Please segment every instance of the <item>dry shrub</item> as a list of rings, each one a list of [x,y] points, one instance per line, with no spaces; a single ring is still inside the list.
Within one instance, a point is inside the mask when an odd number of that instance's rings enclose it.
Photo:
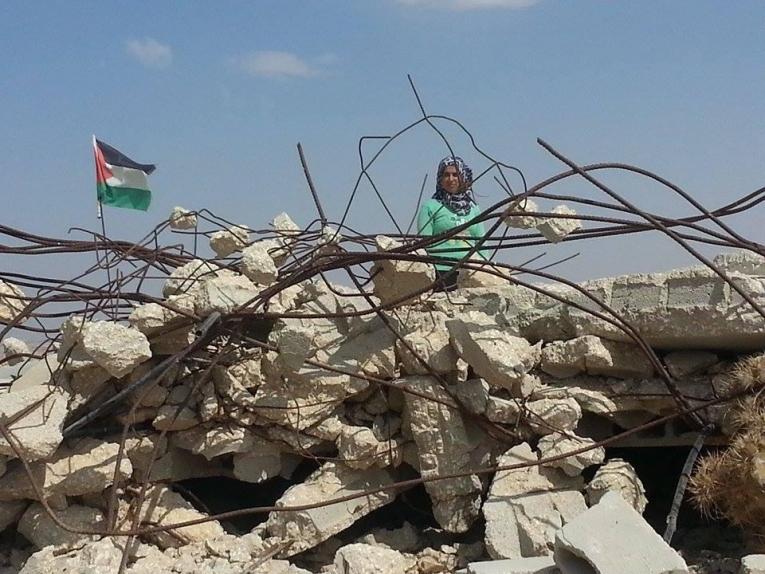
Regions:
[[[732,370],[725,386],[725,395],[749,389],[753,393],[738,400],[731,408],[729,415],[731,426],[734,430],[728,448],[701,457],[691,478],[689,487],[693,501],[702,512],[709,516],[722,517],[745,530],[756,547],[763,547],[765,537],[765,355],[759,355],[742,360]]]

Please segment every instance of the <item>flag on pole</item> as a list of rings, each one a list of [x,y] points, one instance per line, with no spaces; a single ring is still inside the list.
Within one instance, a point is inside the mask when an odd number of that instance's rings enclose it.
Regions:
[[[148,186],[147,176],[153,172],[156,166],[152,164],[139,164],[111,146],[98,140],[93,136],[96,170],[97,194],[99,204],[146,211],[151,203],[151,193]]]

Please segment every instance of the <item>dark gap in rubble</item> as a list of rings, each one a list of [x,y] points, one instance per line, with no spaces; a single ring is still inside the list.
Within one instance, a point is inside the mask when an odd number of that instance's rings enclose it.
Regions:
[[[660,535],[664,533],[667,518],[682,469],[690,449],[687,445],[675,447],[606,448],[606,459],[621,458],[633,465],[645,488],[648,503],[643,515],[648,522]],[[726,520],[702,515],[691,502],[686,491],[686,496],[683,501],[678,517],[678,528],[671,544],[689,557],[703,551],[722,554],[726,556],[743,555],[745,551],[741,531]],[[702,448],[701,457],[710,450],[717,447]]]
[[[177,483],[184,489],[189,491],[192,496],[186,498],[203,513],[217,514],[252,507],[273,506],[290,486],[301,483],[319,467],[315,461],[305,459],[295,470],[290,478],[276,477],[260,483],[250,483],[227,477],[209,477],[186,479]],[[239,535],[250,532],[253,528],[267,519],[268,513],[264,512],[237,517],[221,521],[221,524],[228,533]],[[199,502],[207,508],[200,508]]]

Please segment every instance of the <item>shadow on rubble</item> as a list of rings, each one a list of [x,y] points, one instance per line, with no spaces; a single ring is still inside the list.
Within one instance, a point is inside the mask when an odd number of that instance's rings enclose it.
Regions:
[[[607,449],[607,459],[621,458],[632,464],[645,487],[648,502],[643,516],[660,535],[664,533],[667,518],[681,472],[690,448],[686,447],[644,447],[642,448],[615,448]],[[723,557],[739,557],[747,553],[741,531],[724,520],[702,515],[688,498],[687,490],[678,517],[678,526],[671,545],[682,553],[689,564],[712,559],[716,556]],[[590,476],[585,472],[585,478],[589,480]],[[704,448],[701,455],[710,449]]]

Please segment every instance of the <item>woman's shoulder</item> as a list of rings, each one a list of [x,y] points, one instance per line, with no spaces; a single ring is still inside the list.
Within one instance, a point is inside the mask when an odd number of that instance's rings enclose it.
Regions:
[[[443,204],[438,200],[432,197],[427,199],[421,204],[420,211],[432,212],[441,208]]]

